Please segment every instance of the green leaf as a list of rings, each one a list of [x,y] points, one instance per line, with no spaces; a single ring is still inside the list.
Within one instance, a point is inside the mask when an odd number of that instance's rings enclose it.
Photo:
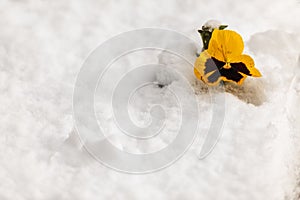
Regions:
[[[227,25],[220,25],[219,28],[219,30],[223,30],[229,26]]]

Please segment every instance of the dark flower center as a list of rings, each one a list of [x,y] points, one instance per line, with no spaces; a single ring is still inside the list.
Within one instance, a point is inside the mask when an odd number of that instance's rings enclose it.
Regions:
[[[243,78],[243,75],[240,73],[251,76],[250,72],[247,68],[245,64],[241,62],[235,63],[230,63],[231,68],[226,67],[226,68],[223,67],[227,64],[225,62],[217,60],[216,58],[212,57],[206,60],[205,66],[204,73],[207,74],[211,72],[214,72],[208,76],[208,81],[212,83],[217,81],[218,80],[220,76],[226,77],[226,79],[238,82]]]

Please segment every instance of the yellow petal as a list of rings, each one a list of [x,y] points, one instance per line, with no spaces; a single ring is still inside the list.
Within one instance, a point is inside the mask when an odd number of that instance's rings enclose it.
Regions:
[[[200,56],[196,59],[194,66],[194,72],[197,78],[201,80],[202,80],[202,76],[204,76],[205,62],[206,64],[206,62],[210,57],[206,50],[202,52],[201,52]]]
[[[227,77],[222,76],[222,80],[226,82],[231,82],[235,83],[239,85],[242,85],[247,76],[241,73],[240,73],[242,76],[242,78],[238,81],[237,82],[226,78]]]
[[[228,62],[233,58],[234,58],[242,54],[244,48],[244,44],[242,38],[239,34],[234,31],[228,30],[221,30],[215,29],[212,34],[211,41],[210,39],[208,50],[207,50],[210,55],[221,61]]]
[[[262,76],[258,69],[255,68],[255,64],[253,59],[248,55],[241,55],[232,59],[230,65],[235,68],[240,72],[246,75],[256,77],[260,77]]]
[[[197,59],[194,66],[194,73],[197,78],[205,83],[209,85],[216,85],[221,81],[221,77],[216,65],[214,62],[211,58],[207,51],[203,51]]]
[[[222,77],[219,71],[220,70],[215,70],[213,71],[212,71],[206,74],[202,77],[202,81],[211,86],[215,86],[220,84],[219,83],[222,79]]]

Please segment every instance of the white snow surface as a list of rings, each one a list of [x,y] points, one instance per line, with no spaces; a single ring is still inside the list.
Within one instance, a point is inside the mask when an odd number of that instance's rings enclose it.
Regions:
[[[0,148],[0,200],[7,200],[42,200],[59,199],[72,200],[95,199],[146,200],[150,199],[195,200],[203,199],[216,200],[262,200],[266,199],[279,200],[300,198],[300,171],[300,117],[299,113],[300,99],[300,2],[295,0],[280,0],[270,1],[264,0],[242,1],[227,0],[223,1],[212,0],[162,1],[118,1],[90,0],[86,1],[72,0],[61,1],[5,0],[0,2],[0,87],[1,91]],[[217,19],[242,35],[245,41],[245,52],[252,55],[259,70],[263,73],[263,78],[247,78],[244,85],[240,87],[232,85],[226,86],[226,115],[221,138],[212,153],[204,160],[197,159],[200,148],[201,134],[182,158],[169,167],[154,173],[139,175],[124,174],[110,169],[100,164],[87,153],[78,139],[72,113],[72,95],[76,78],[82,64],[91,51],[104,41],[117,34],[134,29],[148,27],[157,27],[175,30],[184,34],[201,44],[197,31],[208,19]],[[165,106],[166,122],[166,131],[150,144],[126,140],[120,134],[109,138],[117,147],[136,153],[152,151],[165,146],[175,137],[179,113],[172,95],[164,88],[153,87],[149,86],[133,99],[135,105],[129,110],[134,122],[144,125],[149,122],[149,116],[143,105],[145,100],[150,105],[159,101]],[[152,58],[159,62],[176,68],[187,75],[196,92],[201,112],[200,121],[200,133],[208,131],[211,118],[211,105],[210,96],[203,84],[195,79],[192,69],[187,70],[187,64],[167,54],[160,52],[152,52]],[[105,130],[116,131],[111,110],[107,108],[109,102],[98,101],[96,105],[97,115]],[[181,91],[181,83],[168,67],[156,73],[157,81],[174,90]],[[130,68],[131,64],[140,63],[134,59],[128,59],[125,69],[116,66],[116,77]],[[137,52],[132,58],[145,58]],[[195,52],[191,48],[191,54],[196,60]]]
[[[218,29],[222,24],[220,21],[216,20],[210,20],[206,22],[203,26],[209,28],[209,31],[212,31],[214,29]]]

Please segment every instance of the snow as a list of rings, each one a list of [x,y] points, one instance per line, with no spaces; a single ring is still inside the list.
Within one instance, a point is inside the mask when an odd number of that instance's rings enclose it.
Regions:
[[[221,22],[220,22],[216,20],[211,20],[207,21],[203,26],[210,29],[207,30],[212,31],[213,29],[217,29],[222,25]]]
[[[300,51],[300,27],[298,22],[300,5],[299,1],[289,0],[285,1],[277,0],[271,2],[266,0],[240,1],[195,0],[181,1],[92,1],[20,1],[0,1],[0,87],[1,91],[0,148],[0,199],[146,199],[272,199],[276,200],[297,199],[300,193],[299,105],[300,101]],[[179,160],[168,167],[154,173],[135,175],[118,172],[99,163],[84,149],[76,131],[72,106],[73,90],[79,70],[91,51],[103,42],[115,35],[138,28],[157,27],[178,31],[202,45],[197,30],[209,19],[217,19],[242,35],[245,41],[245,52],[253,56],[257,67],[263,74],[263,78],[247,78],[244,85],[240,87],[230,84],[225,86],[225,92],[211,90],[195,79],[189,63],[171,54],[160,50],[138,51],[128,55],[114,64],[104,80],[108,84],[103,88],[99,87],[95,95],[95,112],[110,142],[124,151],[139,154],[156,151],[169,145],[176,137],[181,120],[179,105],[188,105],[192,99],[196,98],[199,108],[199,133],[193,144]],[[113,110],[109,107],[111,91],[120,77],[139,64],[160,63],[167,67],[155,71],[152,75],[142,73],[139,79],[154,79],[154,84],[149,85],[131,96],[129,108],[130,119],[137,125],[142,127],[151,124],[151,120],[164,123],[164,132],[148,141],[128,139],[114,122]],[[198,159],[199,153],[212,119],[214,106],[213,95],[217,97],[225,96],[225,117],[221,135],[213,151],[204,159]],[[190,56],[188,61],[195,62],[197,48],[180,42],[174,46],[182,49]],[[192,85],[196,95],[186,92],[182,76]],[[166,85],[161,89],[156,83]],[[176,95],[180,97],[181,102],[177,102]],[[119,100],[122,105],[128,101]],[[194,109],[191,103],[187,109]],[[150,127],[156,130],[156,126]]]

